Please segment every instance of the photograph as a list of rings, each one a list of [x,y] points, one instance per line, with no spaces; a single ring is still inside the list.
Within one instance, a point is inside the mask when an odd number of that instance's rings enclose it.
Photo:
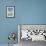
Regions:
[[[7,6],[6,9],[7,14],[6,12],[7,15],[5,16],[8,18],[14,18],[15,16],[15,6]]]

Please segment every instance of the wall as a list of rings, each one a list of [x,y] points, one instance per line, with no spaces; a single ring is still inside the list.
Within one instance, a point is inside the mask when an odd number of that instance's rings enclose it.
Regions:
[[[17,18],[18,16],[20,21],[18,21],[19,23],[24,24],[46,24],[46,0],[17,0],[16,3],[16,12]]]
[[[15,2],[17,1],[13,0],[0,0],[0,44],[7,44],[9,42],[8,38],[8,34],[11,32],[16,32],[16,36],[18,31],[17,30],[17,18],[6,18],[6,6],[14,6],[15,5],[16,6]],[[15,42],[17,43],[17,41],[18,43],[17,38]]]
[[[11,32],[16,32],[17,35],[18,30],[17,29],[17,25],[20,24],[46,24],[46,0],[0,0],[0,44],[5,44],[6,43],[7,45],[8,41],[7,37],[10,31]],[[15,18],[6,18],[6,6],[12,6],[15,5],[15,13],[16,11],[15,15],[16,13]],[[16,42],[17,44],[17,39]]]

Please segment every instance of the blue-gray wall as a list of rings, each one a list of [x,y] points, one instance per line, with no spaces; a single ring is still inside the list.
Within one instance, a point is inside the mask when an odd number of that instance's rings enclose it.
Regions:
[[[17,29],[17,25],[20,24],[46,24],[46,0],[0,0],[0,43],[8,43],[8,39],[7,39],[9,32],[16,32],[17,35],[18,30]],[[15,18],[6,18],[6,6],[15,6]],[[17,40],[16,38],[16,42],[17,44]]]

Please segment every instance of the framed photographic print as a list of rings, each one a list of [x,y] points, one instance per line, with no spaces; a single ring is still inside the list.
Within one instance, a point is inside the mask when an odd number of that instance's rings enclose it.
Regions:
[[[6,16],[8,18],[14,18],[15,16],[15,6],[6,6],[6,13],[7,11]]]

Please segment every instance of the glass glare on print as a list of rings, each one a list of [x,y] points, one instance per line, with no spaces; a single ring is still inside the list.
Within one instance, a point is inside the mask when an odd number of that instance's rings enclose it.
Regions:
[[[7,17],[14,17],[15,13],[14,15],[15,11],[14,12],[15,8],[14,6],[10,7],[12,6],[8,6],[7,9]]]

